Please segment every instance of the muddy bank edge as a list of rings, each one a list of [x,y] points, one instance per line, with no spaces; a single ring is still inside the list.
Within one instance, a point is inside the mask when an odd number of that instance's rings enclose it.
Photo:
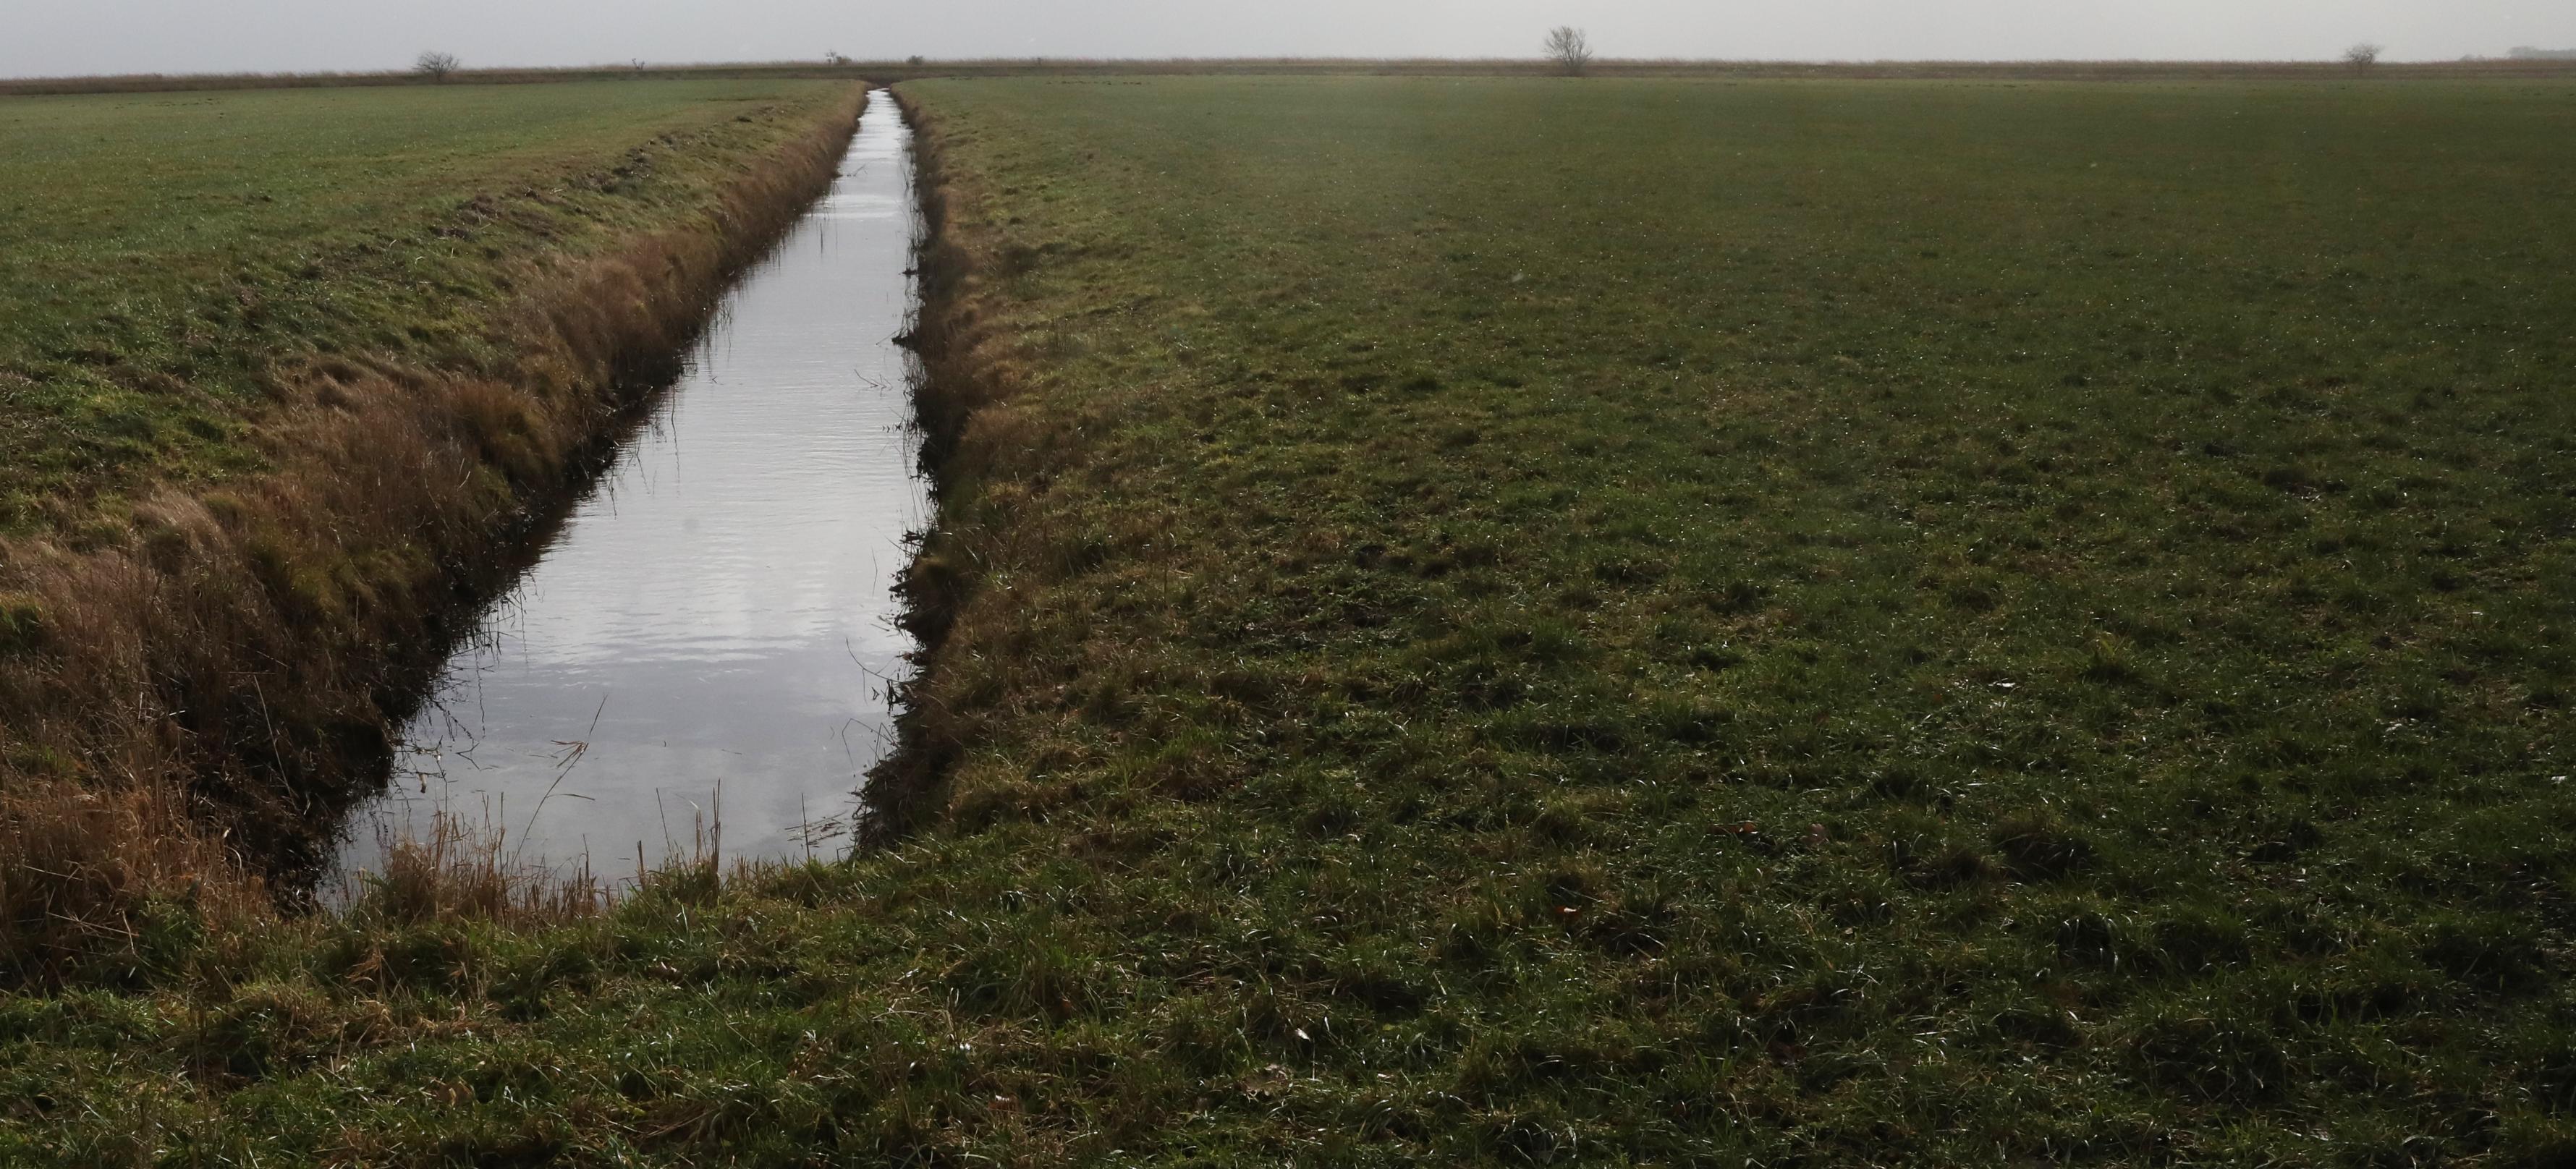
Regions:
[[[892,749],[866,774],[859,835],[862,846],[882,846],[931,821],[947,775],[969,731],[941,693],[943,648],[975,588],[977,483],[993,452],[968,442],[975,415],[1011,392],[1008,363],[985,325],[989,294],[985,277],[991,234],[958,215],[971,199],[951,176],[940,117],[903,88],[890,90],[912,131],[913,186],[924,226],[914,257],[920,303],[914,330],[901,340],[923,360],[923,380],[914,388],[917,419],[924,433],[920,459],[934,499],[933,520],[896,589],[904,608],[903,625],[917,640],[911,676],[897,688],[898,727]]]

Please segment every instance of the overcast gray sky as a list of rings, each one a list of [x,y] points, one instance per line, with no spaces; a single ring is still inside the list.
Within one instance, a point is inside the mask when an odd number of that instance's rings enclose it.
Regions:
[[[428,47],[457,53],[470,65],[573,65],[642,59],[657,62],[814,58],[833,50],[864,59],[900,56],[1532,56],[1543,29],[1564,22],[1588,28],[1603,55],[1835,60],[2100,58],[2327,59],[2357,40],[2385,42],[2395,60],[2499,55],[2512,46],[2576,47],[2576,0],[1299,0],[1243,4],[1198,0],[414,0],[0,0],[0,77],[137,72],[360,70],[403,67]]]

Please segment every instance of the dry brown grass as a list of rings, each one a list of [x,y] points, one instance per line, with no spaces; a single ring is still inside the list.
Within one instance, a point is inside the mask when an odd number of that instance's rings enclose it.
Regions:
[[[563,868],[512,852],[503,833],[487,831],[459,816],[437,814],[427,835],[387,840],[382,871],[356,877],[349,904],[386,919],[407,923],[459,919],[554,922],[595,913],[607,900],[609,892],[584,860]]]
[[[137,914],[147,898],[158,894],[192,903],[206,918],[235,918],[256,910],[264,901],[258,881],[234,869],[216,837],[192,829],[171,834],[169,827],[189,820],[172,784],[134,784],[98,789],[57,782],[10,788],[0,810],[0,894],[0,977],[23,978],[81,968],[110,971],[137,958]]]
[[[151,898],[217,889],[229,900],[256,900],[258,871],[312,869],[324,846],[315,835],[387,749],[387,731],[459,620],[505,571],[501,548],[559,493],[701,325],[732,276],[764,252],[829,182],[863,100],[856,92],[799,141],[727,191],[714,225],[645,236],[605,256],[533,273],[493,328],[512,362],[498,373],[469,373],[345,359],[291,361],[274,371],[275,404],[260,440],[277,471],[202,491],[162,489],[141,502],[132,532],[84,552],[41,538],[0,547],[0,713],[0,951],[20,976],[61,970],[115,940],[134,907]],[[457,854],[405,854],[404,880],[460,874]],[[498,891],[460,879],[437,897],[492,898]]]
[[[638,841],[637,867],[630,872],[600,871],[589,854],[568,857],[533,854],[511,837],[505,823],[454,809],[434,810],[424,831],[379,825],[379,870],[341,873],[336,907],[363,924],[413,925],[430,922],[491,921],[520,926],[556,925],[592,916],[647,888],[694,902],[709,900],[730,884],[768,881],[795,865],[787,861],[739,859],[727,865],[722,854],[722,784],[718,785],[713,807],[694,812],[687,840],[665,839],[666,856],[648,869]]]

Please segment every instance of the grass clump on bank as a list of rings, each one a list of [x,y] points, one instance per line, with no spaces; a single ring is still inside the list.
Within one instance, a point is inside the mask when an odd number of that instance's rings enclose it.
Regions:
[[[911,85],[940,202],[928,346],[942,516],[911,582],[937,644],[890,791],[909,791],[913,837],[849,863],[653,889],[600,917],[538,924],[375,912],[145,950],[130,990],[13,999],[0,1115],[21,1147],[276,1163],[1296,1162],[2554,1164],[2576,1154],[2569,961],[2571,564],[2569,212],[2576,102],[2549,86],[1865,84],[1234,79],[1097,84],[1026,80]]]
[[[0,978],[60,971],[132,933],[126,917],[149,892],[241,886],[241,873],[307,862],[384,753],[386,724],[418,690],[446,632],[509,568],[508,545],[693,336],[729,277],[761,253],[829,181],[862,95],[848,83],[733,82],[6,99],[0,102],[0,249],[11,257],[0,277],[0,868]]]

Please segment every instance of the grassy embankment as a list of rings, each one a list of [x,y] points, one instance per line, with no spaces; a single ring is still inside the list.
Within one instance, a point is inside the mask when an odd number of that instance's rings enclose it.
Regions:
[[[667,875],[604,916],[550,925],[433,911],[395,895],[255,939],[169,927],[118,989],[18,998],[0,1007],[0,1139],[67,1155],[363,1163],[1296,1162],[2554,1164],[2576,1154],[2570,722],[2576,472],[2570,465],[2576,95],[2563,87],[1190,81],[924,83],[946,229],[931,263],[945,523],[916,577],[939,645],[911,760],[946,764],[899,849],[715,888]]]
[[[64,953],[118,947],[137,894],[190,882],[232,886],[223,852],[290,861],[382,749],[382,733],[448,626],[507,563],[501,548],[694,331],[729,274],[758,254],[828,181],[861,94],[843,82],[719,82],[0,100],[0,453],[0,975],[45,968]]]

